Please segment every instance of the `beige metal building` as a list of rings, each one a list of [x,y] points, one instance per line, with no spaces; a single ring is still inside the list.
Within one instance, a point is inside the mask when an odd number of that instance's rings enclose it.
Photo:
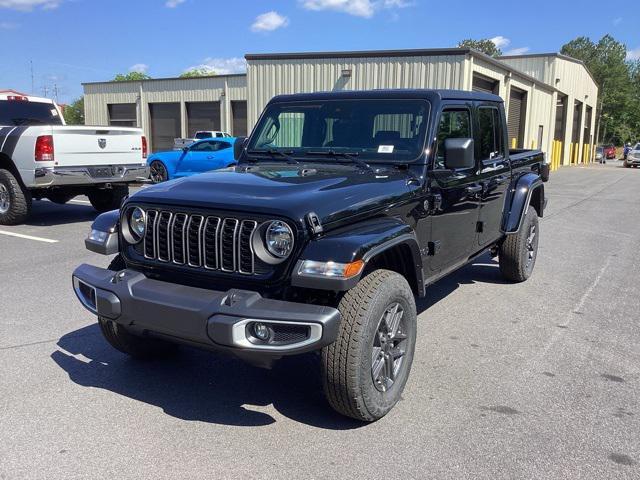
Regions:
[[[247,54],[247,75],[231,75],[189,79],[167,79],[136,82],[85,83],[85,116],[88,124],[136,124],[144,129],[153,150],[167,148],[175,136],[191,136],[196,129],[222,129],[239,136],[253,126],[266,103],[274,96],[280,94],[350,89],[357,90],[384,88],[443,88],[493,92],[505,99],[510,145],[515,148],[541,148],[553,161],[553,165],[579,163],[589,159],[594,129],[597,87],[586,67],[579,61],[557,54],[494,58],[469,49],[444,49],[260,54]]]

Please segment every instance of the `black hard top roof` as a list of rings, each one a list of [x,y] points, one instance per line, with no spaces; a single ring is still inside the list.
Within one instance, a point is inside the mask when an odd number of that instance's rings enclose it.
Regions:
[[[386,99],[390,98],[399,99],[447,100],[449,99],[458,100],[468,100],[496,102],[503,102],[502,98],[496,95],[482,92],[439,89],[377,89],[360,91],[352,90],[292,94],[275,96],[270,102],[306,101],[338,99]]]

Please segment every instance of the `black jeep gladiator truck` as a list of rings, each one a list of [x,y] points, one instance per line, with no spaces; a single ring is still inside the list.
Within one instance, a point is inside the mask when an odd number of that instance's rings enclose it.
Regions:
[[[549,172],[541,151],[508,150],[503,100],[498,96],[474,92],[427,90],[380,90],[289,95],[272,98],[249,138],[239,138],[235,145],[236,167],[159,184],[137,192],[124,201],[119,211],[104,213],[96,219],[85,243],[90,250],[107,255],[117,254],[108,269],[82,264],[73,273],[73,287],[81,303],[96,316],[106,340],[116,349],[138,358],[166,354],[177,342],[229,353],[264,368],[283,356],[318,352],[324,390],[330,405],[340,413],[367,422],[383,417],[399,400],[411,368],[417,334],[415,298],[424,296],[429,285],[484,253],[499,257],[500,272],[509,280],[520,283],[531,275],[537,256],[539,224],[546,203],[543,180]]]

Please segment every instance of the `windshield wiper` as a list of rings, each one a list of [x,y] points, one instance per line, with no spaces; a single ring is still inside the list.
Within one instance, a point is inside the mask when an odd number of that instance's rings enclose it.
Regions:
[[[279,156],[285,159],[287,163],[294,164],[299,164],[298,160],[297,160],[289,155],[294,152],[292,151],[285,152],[276,149],[272,149],[262,150],[253,149],[246,152],[253,155],[260,154],[267,154],[273,158]]]
[[[354,163],[360,167],[367,170],[373,170],[371,166],[358,158],[360,152],[351,152],[337,151],[329,149],[331,150],[315,151],[307,151],[305,154],[315,156],[323,156],[342,157],[350,159]]]

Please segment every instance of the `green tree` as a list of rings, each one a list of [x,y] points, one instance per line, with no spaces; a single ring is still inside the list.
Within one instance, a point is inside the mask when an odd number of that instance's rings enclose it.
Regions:
[[[469,39],[464,39],[458,43],[457,48],[470,48],[483,53],[492,57],[498,57],[502,55],[502,51],[495,44],[492,40],[488,39],[481,39],[477,40]]]
[[[66,124],[71,125],[85,125],[84,106],[84,97],[82,96],[71,103],[65,106],[63,110],[63,116]]]
[[[118,74],[114,77],[113,81],[134,81],[147,80],[152,78],[150,76],[142,72],[133,71],[126,74]]]
[[[196,67],[198,68],[193,68],[186,71],[179,76],[179,78],[193,78],[209,76],[217,74],[213,70],[205,67]]]
[[[612,36],[607,34],[596,43],[587,37],[579,37],[562,46],[561,53],[583,61],[594,77],[599,88],[599,104],[597,110],[598,139],[600,142],[620,144],[628,140],[629,136],[634,135],[633,131],[632,119],[636,114],[633,100],[631,64],[625,61],[627,49],[625,45],[615,40]]]

